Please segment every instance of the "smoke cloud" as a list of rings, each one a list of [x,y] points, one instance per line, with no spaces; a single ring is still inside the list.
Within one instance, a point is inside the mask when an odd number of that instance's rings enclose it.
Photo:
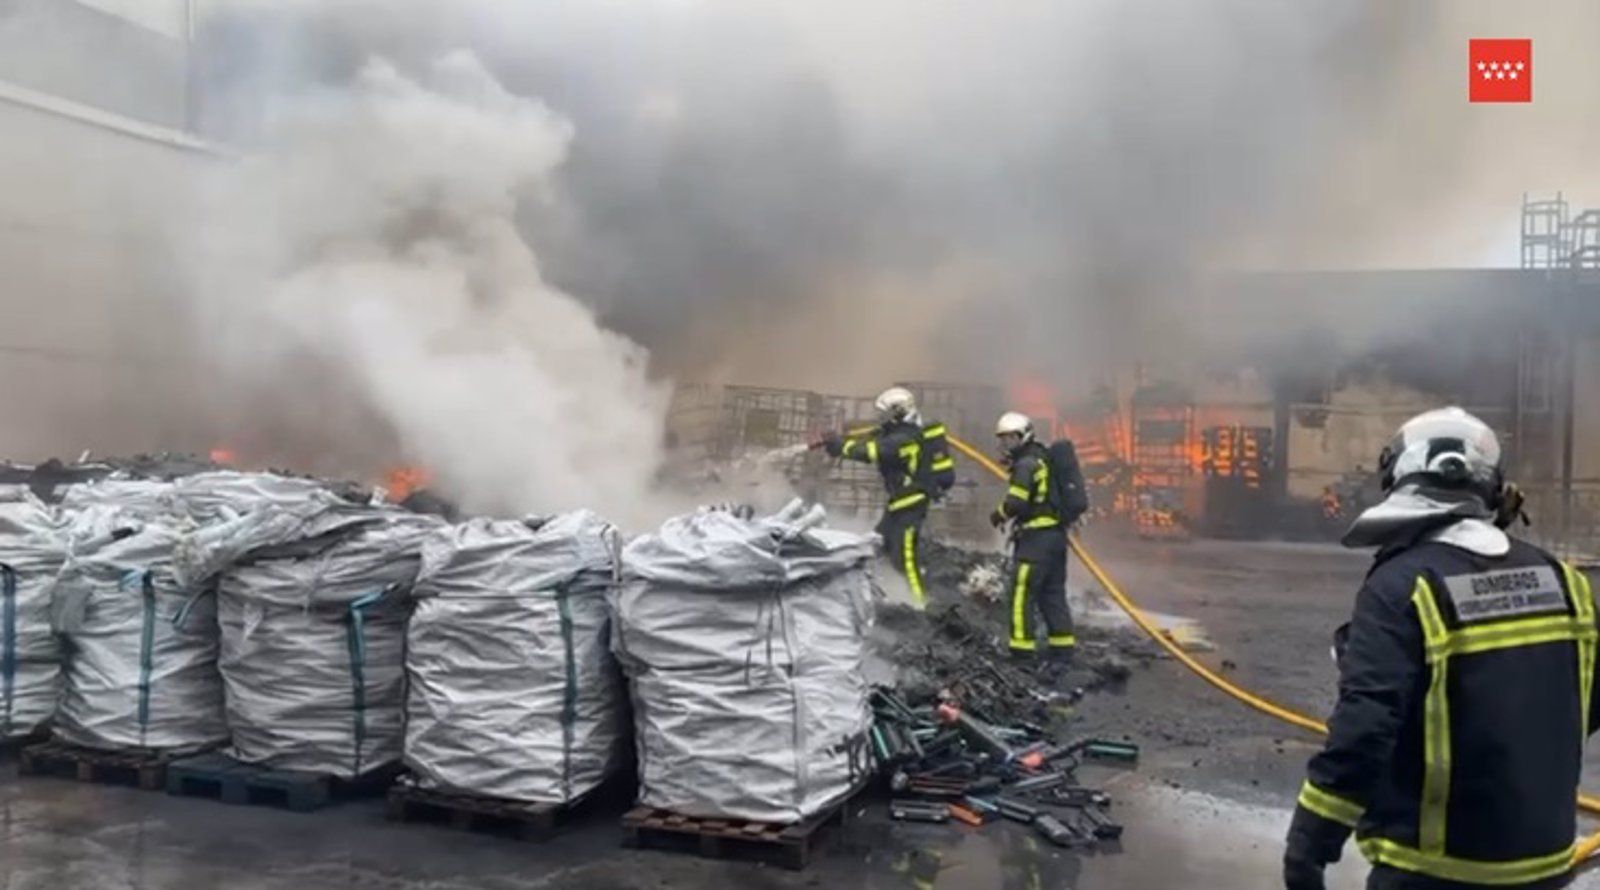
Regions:
[[[659,460],[667,390],[648,379],[643,349],[598,325],[591,310],[547,283],[513,219],[520,200],[534,200],[567,155],[572,126],[539,102],[509,94],[468,52],[441,56],[412,80],[383,60],[370,60],[347,85],[300,94],[277,110],[251,155],[219,171],[207,208],[196,292],[208,298],[201,308],[226,369],[242,383],[276,388],[280,400],[321,400],[302,363],[339,382],[385,424],[366,437],[373,449],[387,448],[382,430],[391,431],[403,458],[434,470],[443,486],[473,511],[508,512],[600,505],[620,515],[651,486]]]
[[[892,378],[1004,379],[1024,368],[1069,381],[1143,356],[1190,355],[1193,296],[1217,270],[1491,265],[1514,258],[1515,209],[1523,189],[1600,193],[1587,157],[1599,133],[1587,119],[1600,64],[1577,37],[1600,23],[1600,10],[1574,0],[1512,6],[1491,2],[1279,4],[1253,0],[1081,0],[765,4],[726,0],[518,3],[488,0],[372,4],[349,1],[273,7],[279,45],[295,47],[297,77],[339,77],[368,51],[411,61],[441,47],[469,46],[512,91],[541,97],[575,123],[571,160],[553,178],[559,200],[521,215],[551,278],[599,309],[606,321],[652,348],[657,367],[686,377],[867,391]],[[1530,35],[1538,48],[1538,101],[1521,108],[1468,106],[1463,79],[1467,38]],[[260,51],[260,19],[236,30]],[[1341,333],[1371,335],[1372,320],[1354,318]],[[1235,340],[1254,323],[1241,310]]]
[[[176,384],[153,374],[98,402],[43,391],[28,400],[56,413],[17,429],[46,431],[70,415],[69,447],[185,446],[204,436],[314,472],[362,472],[391,461],[425,462],[477,505],[540,507],[626,498],[653,475],[665,380],[723,380],[867,394],[897,377],[999,383],[1024,370],[1057,382],[1063,395],[1137,361],[1178,364],[1242,354],[1304,357],[1303,343],[1372,342],[1395,324],[1393,313],[1338,313],[1338,290],[1293,292],[1324,311],[1263,313],[1232,296],[1226,270],[1507,265],[1515,261],[1516,207],[1524,190],[1598,201],[1600,57],[1584,42],[1600,23],[1600,6],[1578,0],[1280,3],[1257,0],[981,0],[773,3],[720,0],[220,0],[202,5],[191,120],[226,156],[157,177],[122,154],[102,165],[160,185],[101,203],[108,230],[136,230],[140,265],[176,260],[138,293],[193,282],[193,336],[175,337],[170,313],[126,310],[126,343],[181,365],[193,339],[216,370]],[[1526,106],[1469,106],[1465,96],[1466,41],[1474,37],[1532,37],[1536,101]],[[5,252],[15,280],[60,280],[43,243],[68,256],[82,237],[54,229]],[[54,181],[33,136],[0,141],[0,156],[24,159],[6,192],[38,197]],[[205,180],[204,210],[163,225],[144,221],[184,201],[190,180]],[[0,297],[23,318],[39,318],[55,292],[35,286]],[[115,413],[131,433],[94,440]],[[108,277],[133,266],[119,254],[102,264]],[[59,344],[91,351],[63,325]],[[62,49],[90,60],[100,43]],[[1,29],[19,47],[32,32]]]

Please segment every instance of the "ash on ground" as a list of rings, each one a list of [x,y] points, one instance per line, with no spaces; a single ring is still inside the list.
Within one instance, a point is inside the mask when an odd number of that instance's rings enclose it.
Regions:
[[[874,644],[879,659],[890,667],[894,684],[908,701],[918,702],[947,697],[960,701],[965,709],[986,720],[1005,725],[1030,724],[1049,731],[1065,730],[1070,725],[1074,704],[1087,695],[1120,689],[1135,667],[1145,667],[1159,655],[1159,648],[1132,628],[1078,624],[1078,647],[1071,667],[1052,671],[1037,657],[1013,657],[1006,643],[1009,623],[1006,583],[1010,570],[1005,556],[931,542],[923,549],[928,606],[922,612],[896,603],[880,606]],[[1081,591],[1073,598],[1075,613],[1080,613],[1092,591]]]

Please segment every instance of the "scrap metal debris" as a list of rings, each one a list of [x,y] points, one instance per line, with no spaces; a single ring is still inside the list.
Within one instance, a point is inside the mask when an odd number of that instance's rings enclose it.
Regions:
[[[1119,838],[1123,828],[1110,817],[1108,795],[1079,783],[1076,771],[1085,759],[1131,765],[1138,760],[1138,747],[1126,742],[1095,738],[1063,743],[1072,736],[1075,704],[1097,690],[1115,689],[1138,666],[1159,657],[1155,645],[1128,627],[1079,624],[1077,651],[1070,667],[1014,656],[1006,646],[1005,559],[999,555],[930,542],[925,555],[928,597],[926,612],[895,605],[880,605],[877,632],[880,656],[894,668],[894,682],[877,687],[872,699],[876,719],[870,738],[873,754],[890,787],[889,815],[895,820],[980,826],[1002,819],[1025,824],[1050,843],[1067,847],[1087,847]]]
[[[894,820],[939,823],[954,820],[978,827],[1003,819],[1028,825],[1048,841],[1062,847],[1088,847],[1121,838],[1123,827],[1109,816],[1110,796],[1080,784],[1075,773],[1085,759],[1128,765],[1138,762],[1138,746],[1094,738],[1061,745],[1040,727],[1025,723],[1005,724],[980,719],[952,695],[913,706],[893,690],[878,687],[871,696],[875,720],[870,736],[871,750],[881,772],[887,775],[891,794],[889,813]]]

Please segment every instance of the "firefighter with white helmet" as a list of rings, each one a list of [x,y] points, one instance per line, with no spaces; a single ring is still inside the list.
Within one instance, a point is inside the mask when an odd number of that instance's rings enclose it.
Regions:
[[[1373,867],[1368,888],[1565,887],[1577,818],[1575,802],[1585,740],[1596,728],[1596,609],[1587,579],[1548,553],[1505,533],[1521,513],[1521,496],[1503,477],[1501,448],[1492,429],[1463,409],[1452,407],[1419,414],[1403,425],[1378,459],[1384,500],[1358,515],[1343,540],[1348,547],[1377,547],[1375,561],[1356,597],[1353,618],[1334,637],[1341,679],[1324,749],[1311,759],[1288,835],[1283,872],[1289,890],[1321,890],[1325,865],[1338,859],[1350,834]]]
[[[924,423],[912,392],[897,385],[882,392],[874,402],[878,425],[858,433],[825,435],[816,444],[832,456],[869,464],[877,467],[886,490],[886,506],[877,527],[892,569],[906,577],[915,604],[920,608],[925,602],[925,579],[921,553],[922,529],[932,501],[943,496],[954,483],[954,463],[949,451],[946,427],[941,423]]]
[[[1047,630],[1045,667],[1058,668],[1070,662],[1077,643],[1066,595],[1068,546],[1066,536],[1068,527],[1087,506],[1086,499],[1079,503],[1072,493],[1082,491],[1082,479],[1074,456],[1069,463],[1055,458],[1055,449],[1037,441],[1030,418],[1018,412],[1007,412],[1000,417],[995,428],[1003,459],[1010,471],[1006,495],[990,517],[995,528],[1011,527],[1012,548],[1009,649],[1018,658],[1034,658],[1038,646],[1033,625],[1036,610],[1042,617]],[[1071,455],[1071,445],[1062,440],[1067,454]]]

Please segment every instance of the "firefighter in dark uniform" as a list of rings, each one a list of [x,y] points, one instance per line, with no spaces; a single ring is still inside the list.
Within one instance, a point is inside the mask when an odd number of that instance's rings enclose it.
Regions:
[[[1565,887],[1574,842],[1578,783],[1585,739],[1595,728],[1596,611],[1587,579],[1542,550],[1507,536],[1504,530],[1521,514],[1521,495],[1502,479],[1500,447],[1491,428],[1458,407],[1421,414],[1404,425],[1379,458],[1384,500],[1359,515],[1343,539],[1348,547],[1378,547],[1375,562],[1357,596],[1352,621],[1336,634],[1339,692],[1324,749],[1311,760],[1289,831],[1284,869],[1289,890],[1322,889],[1324,865],[1336,860],[1350,834],[1372,866],[1368,888]]]
[[[912,393],[903,387],[892,387],[879,395],[874,404],[880,425],[866,432],[851,435],[831,434],[820,441],[829,455],[872,465],[878,469],[887,493],[885,509],[876,529],[881,538],[889,562],[895,571],[906,578],[915,606],[925,606],[925,579],[921,551],[922,529],[932,501],[943,496],[954,483],[954,463],[950,454],[945,425],[938,423],[923,424]]]
[[[1067,569],[1067,526],[1050,494],[1052,469],[1047,448],[1036,440],[1029,417],[1010,411],[1000,417],[996,428],[1003,459],[1010,471],[1006,496],[990,516],[995,528],[1011,527],[1012,569],[1009,586],[1010,600],[1009,648],[1015,657],[1032,657],[1038,648],[1033,624],[1035,608],[1042,616],[1047,630],[1045,665],[1058,668],[1070,662],[1077,643],[1066,595]]]

